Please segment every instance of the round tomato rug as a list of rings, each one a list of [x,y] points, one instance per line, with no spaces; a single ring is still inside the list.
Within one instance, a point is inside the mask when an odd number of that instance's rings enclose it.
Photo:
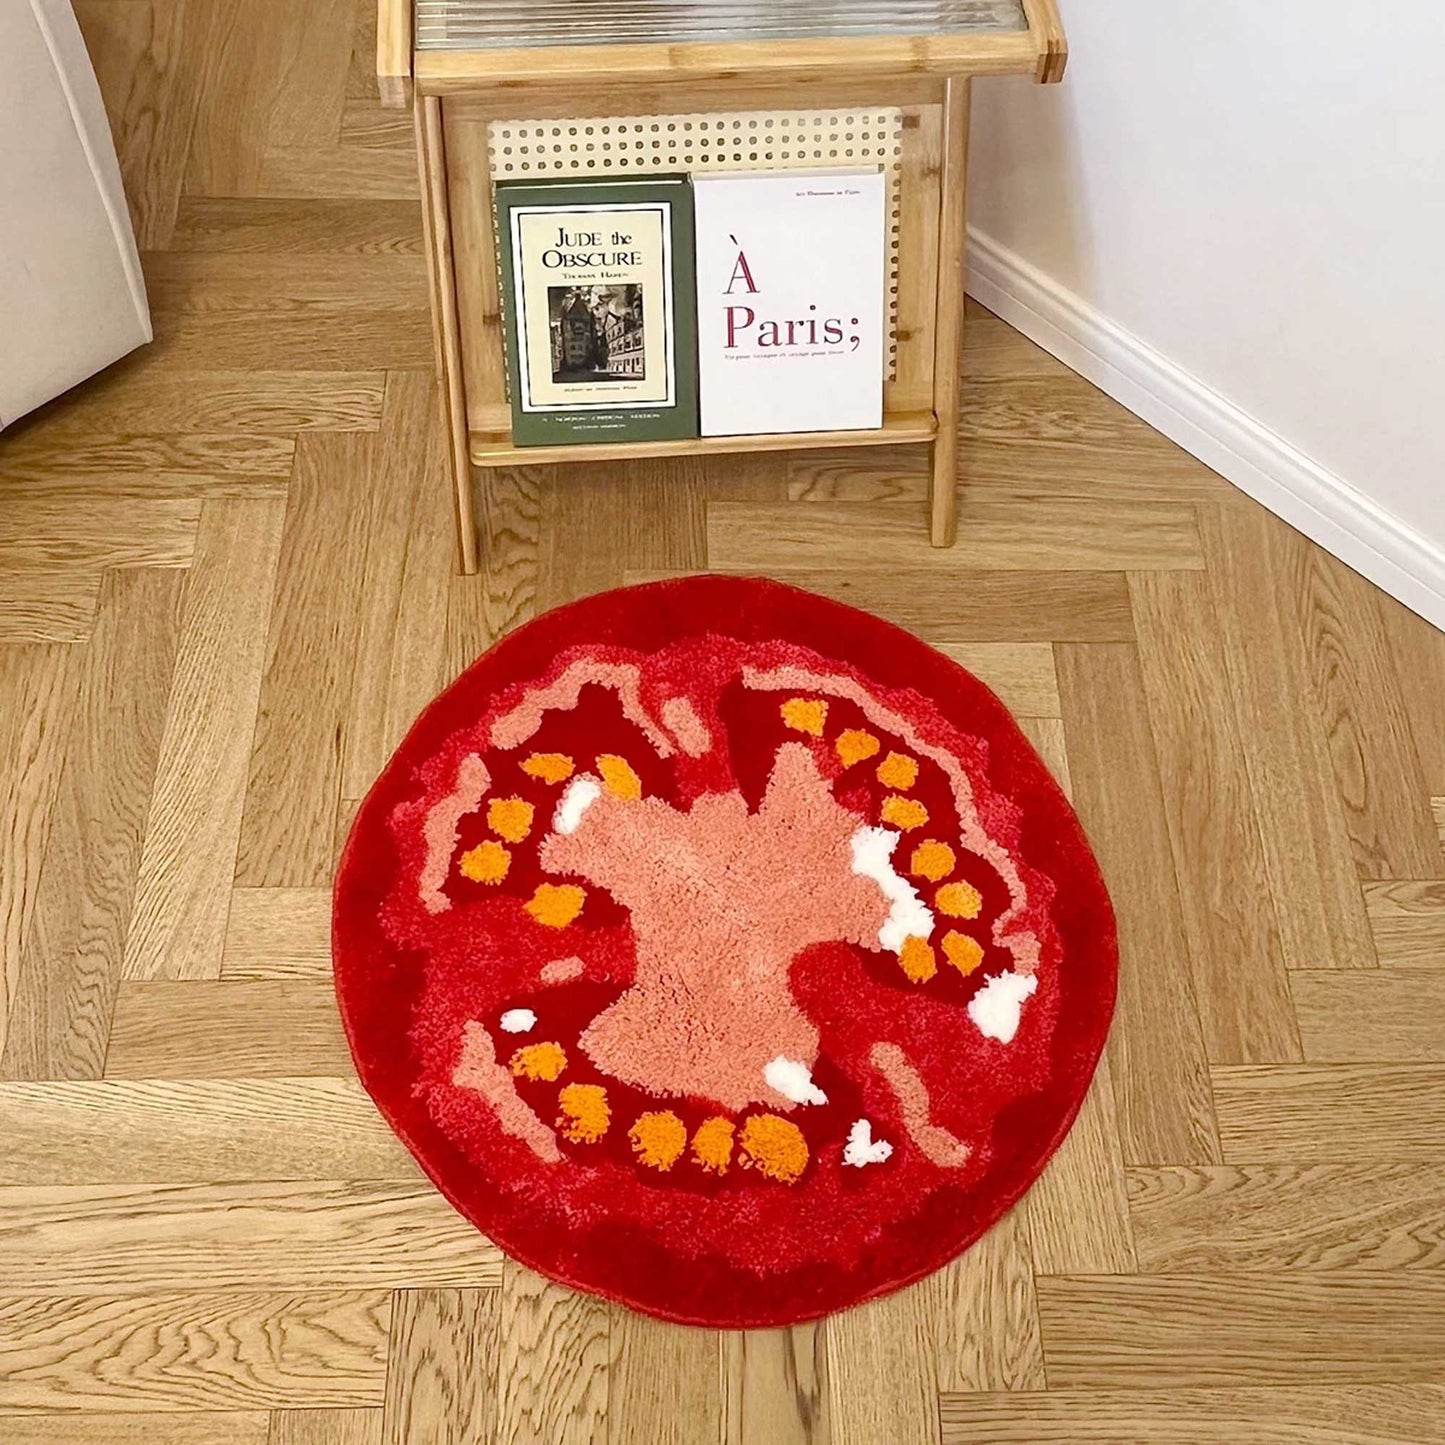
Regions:
[[[386,1117],[451,1203],[515,1258],[553,1278],[666,1318],[708,1326],[773,1326],[820,1315],[902,1286],[950,1260],[1014,1205],[1064,1136],[1084,1096],[1111,1018],[1116,976],[1115,924],[1101,877],[1070,807],[998,699],[963,669],[900,629],[848,607],[769,582],[713,577],[619,590],[550,612],[501,640],[423,713],[362,806],[340,865],[332,936],[338,996],[360,1076]]]

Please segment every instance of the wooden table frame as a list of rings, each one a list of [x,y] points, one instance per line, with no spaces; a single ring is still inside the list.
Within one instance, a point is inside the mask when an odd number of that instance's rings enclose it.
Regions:
[[[1067,48],[1053,0],[1024,0],[1028,30],[856,39],[459,51],[413,50],[412,0],[378,0],[378,79],[384,103],[414,109],[436,343],[463,572],[477,571],[478,547],[472,468],[609,459],[927,442],[931,445],[930,532],[934,546],[950,546],[955,537],[960,354],[963,316],[964,205],[970,86],[974,76],[1029,74],[1043,84],[1062,79]],[[575,117],[580,90],[592,114],[649,114],[890,104],[902,108],[897,371],[885,385],[884,426],[875,430],[519,448],[512,444],[494,238],[487,131],[492,120]]]

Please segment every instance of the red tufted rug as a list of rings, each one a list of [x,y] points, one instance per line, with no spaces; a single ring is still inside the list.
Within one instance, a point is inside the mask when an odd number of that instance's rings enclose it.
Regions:
[[[558,1280],[670,1319],[711,1326],[779,1325],[829,1312],[901,1286],[944,1264],[1015,1204],[1067,1132],[1089,1082],[1111,1017],[1117,968],[1113,912],[1073,811],[999,701],[964,670],[901,630],[858,611],[770,582],[705,577],[613,592],[553,611],[503,639],[425,711],[364,803],[344,854],[334,900],[336,989],[360,1075],[385,1115],[453,1205],[517,1259]]]

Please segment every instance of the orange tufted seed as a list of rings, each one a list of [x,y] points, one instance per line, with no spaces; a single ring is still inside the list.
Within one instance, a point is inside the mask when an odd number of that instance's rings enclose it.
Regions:
[[[835,750],[845,768],[875,756],[880,750],[879,740],[868,732],[856,729],[849,729],[841,733],[835,742]]]
[[[942,941],[943,951],[949,962],[965,976],[973,972],[982,961],[984,951],[982,947],[975,939],[955,931],[948,931]]]
[[[927,939],[917,936],[906,937],[899,955],[900,964],[907,977],[914,983],[923,983],[933,978],[937,971],[935,953]]]
[[[533,805],[519,798],[498,799],[490,800],[488,808],[488,824],[492,831],[507,842],[518,843],[526,838],[531,829],[535,811]]]
[[[682,1154],[687,1142],[686,1128],[676,1114],[668,1110],[641,1114],[628,1133],[635,1153],[641,1163],[664,1171],[669,1170]]]
[[[910,870],[914,875],[922,877],[931,882],[936,882],[947,876],[955,868],[956,856],[950,845],[936,840],[927,840],[920,843],[913,851],[910,862]]]
[[[822,736],[828,706],[825,700],[794,698],[782,703],[780,710],[783,721],[790,728],[817,737]]]
[[[531,754],[521,765],[524,772],[533,777],[548,783],[555,784],[564,781],[573,774],[575,766],[572,758],[559,753]]]
[[[623,757],[605,753],[597,758],[597,766],[606,790],[613,796],[626,801],[635,801],[642,796],[642,783],[636,772]]]
[[[885,786],[896,789],[905,790],[912,788],[917,780],[919,768],[916,760],[909,756],[896,752],[890,752],[878,766],[877,775],[879,779]]]
[[[692,1150],[697,1161],[706,1171],[725,1174],[729,1166],[733,1148],[735,1128],[731,1120],[719,1117],[706,1119],[693,1136]]]
[[[788,1120],[771,1113],[750,1117],[744,1124],[740,1140],[739,1163],[744,1167],[754,1167],[767,1177],[786,1183],[793,1183],[801,1176],[808,1162],[809,1153],[806,1141],[800,1129]]]
[[[473,881],[486,884],[496,884],[504,879],[510,867],[510,854],[501,844],[487,840],[462,855],[459,864],[459,870],[463,876]]]
[[[972,919],[978,916],[982,903],[981,894],[967,882],[954,882],[941,886],[934,898],[939,911],[949,917]]]
[[[568,1084],[559,1093],[560,1114],[556,1126],[569,1141],[576,1143],[595,1143],[605,1135],[610,1125],[611,1116],[605,1087],[593,1084]]]
[[[536,1081],[553,1082],[561,1075],[566,1066],[566,1055],[561,1046],[552,1041],[522,1046],[511,1056],[510,1067],[514,1076]]]
[[[568,884],[556,885],[543,883],[539,885],[525,907],[527,912],[538,922],[547,926],[561,928],[573,922],[580,913],[585,901],[585,892],[580,886]]]
[[[918,801],[896,795],[890,795],[883,800],[881,815],[884,822],[905,830],[921,827],[927,824],[929,816],[926,808]]]

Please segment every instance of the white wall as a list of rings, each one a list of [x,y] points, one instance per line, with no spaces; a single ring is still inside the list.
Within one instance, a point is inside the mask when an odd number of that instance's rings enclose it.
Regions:
[[[1063,0],[1071,56],[1064,84],[1045,88],[1014,80],[976,82],[970,178],[971,291],[1323,544],[1445,627],[1445,14],[1434,0],[1183,0]]]

